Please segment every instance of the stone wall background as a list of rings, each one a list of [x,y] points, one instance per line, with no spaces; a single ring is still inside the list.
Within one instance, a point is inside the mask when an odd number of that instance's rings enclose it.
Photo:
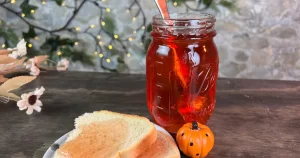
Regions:
[[[300,26],[300,1],[296,0],[274,0],[270,1],[266,0],[238,0],[237,7],[239,8],[239,12],[232,14],[231,13],[218,15],[218,22],[217,29],[219,34],[216,38],[216,42],[219,48],[221,60],[220,67],[220,76],[228,77],[247,78],[273,79],[290,80],[300,80],[300,62],[299,58],[300,52],[300,40],[299,36]]]
[[[236,6],[239,10],[235,12],[220,7],[220,12],[217,13],[212,10],[204,11],[214,14],[217,18],[216,29],[218,34],[214,39],[219,50],[220,62],[220,77],[240,78],[263,79],[300,80],[300,0],[237,0]],[[142,32],[132,33],[140,24],[142,16],[137,17],[135,22],[132,21],[133,13],[127,13],[126,10],[131,0],[106,0],[105,5],[110,8],[117,24],[117,32],[125,37],[140,36]],[[38,10],[35,14],[38,23],[48,28],[57,28],[62,25],[61,21],[65,21],[71,13],[70,9],[58,6],[54,3],[48,2],[43,7],[40,0],[32,0],[29,2],[42,8]],[[124,59],[129,69],[126,73],[145,73],[145,51],[139,40],[128,43],[128,45],[131,56]],[[79,13],[72,24],[72,26],[87,27],[91,24],[95,24],[98,28],[97,21],[99,13],[97,9],[87,3]],[[28,30],[27,26],[19,19],[4,9],[0,7],[0,18],[6,21],[13,28],[17,29],[20,35],[22,31]],[[151,23],[151,17],[159,13],[153,0],[140,0],[141,5],[147,17],[147,23]],[[96,67],[88,67],[84,66],[79,63],[72,63],[69,70],[84,71],[105,71],[99,66],[101,62],[97,56],[95,57]],[[90,38],[83,36],[78,37],[83,41],[78,45],[79,49],[83,49],[87,52],[93,53],[94,49],[94,45]],[[170,3],[169,8],[170,12],[187,12],[184,6],[175,6]],[[117,56],[111,56],[112,63],[104,63],[109,67],[116,68]],[[41,36],[38,41],[33,41],[34,45],[39,45],[46,37]],[[72,4],[74,0],[65,0],[66,5]],[[191,1],[188,4],[192,7],[196,2]],[[0,43],[4,41],[0,39]]]

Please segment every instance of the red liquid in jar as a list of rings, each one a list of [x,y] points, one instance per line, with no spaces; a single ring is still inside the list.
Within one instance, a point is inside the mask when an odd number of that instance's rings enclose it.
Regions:
[[[195,120],[205,125],[207,121],[212,114],[215,105],[216,83],[218,72],[219,59],[217,50],[212,38],[216,35],[215,31],[205,34],[192,35],[188,34],[177,35],[161,32],[152,31],[153,40],[149,47],[146,60],[147,90],[147,100],[148,108],[152,116],[156,123],[163,127],[168,131],[175,134],[179,128],[186,122],[190,122]]]

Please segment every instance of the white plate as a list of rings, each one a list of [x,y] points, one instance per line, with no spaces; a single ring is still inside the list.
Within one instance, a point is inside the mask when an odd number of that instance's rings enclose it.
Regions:
[[[70,133],[68,133],[64,135],[54,142],[48,149],[44,155],[43,158],[53,158],[55,152],[59,147],[60,146],[66,141],[69,134]],[[157,131],[160,131],[168,135],[169,136],[175,141],[172,137],[166,130],[159,126],[155,124],[154,124]]]

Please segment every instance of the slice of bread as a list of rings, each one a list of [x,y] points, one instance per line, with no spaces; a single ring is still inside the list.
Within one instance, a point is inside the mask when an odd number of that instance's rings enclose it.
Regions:
[[[141,155],[137,158],[180,158],[180,153],[178,148],[176,144],[172,138],[170,137],[172,136],[167,135],[164,133],[160,131],[158,131],[157,134],[157,139],[153,145],[149,148]]]
[[[56,153],[55,158],[71,157],[70,154],[74,157],[105,158],[133,158],[144,153],[146,149],[150,147],[156,140],[157,134],[155,127],[147,118],[134,115],[122,114],[103,110],[91,113],[87,113],[75,119],[75,129],[70,133],[68,138],[66,142],[60,147]]]

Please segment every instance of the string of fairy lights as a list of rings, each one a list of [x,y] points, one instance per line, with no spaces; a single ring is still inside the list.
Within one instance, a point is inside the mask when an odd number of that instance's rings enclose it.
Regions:
[[[115,49],[114,43],[117,42],[121,45],[121,52],[125,53],[126,57],[130,57],[132,56],[128,50],[125,43],[134,41],[140,39],[134,38],[138,31],[142,30],[145,36],[146,22],[146,16],[138,0],[133,0],[132,2],[126,10],[126,13],[133,15],[131,20],[133,23],[137,22],[139,15],[143,18],[140,26],[133,31],[133,35],[125,39],[121,39],[119,34],[114,33],[110,33],[103,29],[105,26],[107,21],[105,21],[103,12],[109,13],[108,14],[112,12],[112,8],[108,7],[107,0],[82,0],[81,5],[87,2],[94,4],[98,8],[100,12],[99,23],[99,27],[95,24],[89,24],[85,30],[82,26],[77,26],[73,29],[67,28],[59,31],[68,31],[75,34],[76,38],[80,34],[86,34],[90,36],[94,39],[95,43],[95,51],[91,53],[101,59],[105,59],[106,62],[109,63],[111,62],[110,55],[111,54],[105,53],[104,48],[108,48],[109,51]],[[76,10],[76,8],[78,13],[79,8],[77,4],[78,2],[74,1],[74,6],[68,6],[64,0],[61,4],[62,7],[65,7]],[[103,33],[110,38],[108,44],[105,44],[103,37]],[[41,5],[47,5],[47,3],[55,0],[41,0]],[[18,13],[20,18],[23,18],[23,21],[26,21],[26,17],[25,13]],[[5,0],[6,3],[16,4],[16,0]],[[96,34],[88,31],[92,29],[99,29],[99,32]],[[132,7],[136,5],[139,9],[135,12],[132,12]],[[177,7],[180,3],[176,1],[173,1],[173,6]],[[46,31],[48,30],[38,27],[34,27],[36,25],[31,25],[36,29],[40,29],[42,31]],[[58,51],[55,53],[59,56],[63,55],[63,51]],[[35,8],[29,11],[32,15],[36,13]],[[27,44],[28,48],[32,48],[33,44],[29,42]],[[81,42],[79,41],[74,42],[74,46],[78,46]],[[39,36],[35,36],[34,40],[39,40]],[[2,44],[1,47],[6,49],[6,45]],[[138,43],[143,46],[142,40]],[[7,10],[10,11],[12,10]],[[1,25],[1,20],[0,23]]]
[[[105,33],[106,35],[111,36],[112,40],[111,41],[106,47],[110,50],[114,49],[113,42],[116,41],[120,42],[120,43],[128,41],[131,42],[135,40],[135,38],[133,37],[129,37],[126,39],[119,39],[119,35],[115,34],[111,35],[101,28],[97,28],[100,29],[100,30],[98,35],[94,35],[88,32],[89,29],[96,29],[96,25],[94,24],[90,24],[89,28],[82,32],[82,28],[78,26],[75,27],[75,31],[77,31],[77,33],[87,33],[92,36],[95,36],[95,43],[96,41],[97,45],[96,50],[92,53],[96,56],[99,56],[99,58],[104,58],[105,56],[103,51],[102,53],[103,47],[105,47],[101,34],[101,33]],[[101,0],[102,4],[98,5],[97,1],[86,1],[93,3],[99,8],[101,13],[100,18],[100,26],[105,27],[106,23],[103,17],[103,13],[101,12],[105,11],[106,13],[110,13],[112,9],[108,7],[104,7],[107,0]],[[143,29],[141,30],[145,30],[145,24],[146,20],[145,19],[145,15],[141,9],[141,7],[137,14],[132,17],[132,22],[136,22],[137,20],[137,15],[138,17],[141,11],[143,16],[143,25],[133,31],[133,34],[136,34],[138,30]],[[131,7],[136,4],[139,5],[139,2],[136,0],[134,0],[130,7],[126,10],[127,14],[131,12]],[[131,55],[127,50],[127,49],[124,44],[120,44],[122,45],[127,57],[131,57]],[[104,60],[108,63],[112,61],[111,60],[108,55]],[[64,53],[62,51],[58,51],[55,53],[59,56],[60,56]],[[46,0],[42,0],[41,4],[46,6],[47,2]],[[61,4],[62,8],[67,6],[64,0]],[[32,48],[33,44],[28,42],[27,45],[28,48]],[[16,4],[16,0],[10,0],[11,1],[6,3]],[[25,13],[20,13],[21,18],[26,18],[26,17]],[[35,14],[36,10],[32,9],[30,12],[31,14]],[[77,46],[79,45],[79,41],[75,41],[74,45]],[[6,44],[2,44],[1,46],[2,48],[6,48]],[[38,36],[33,39],[35,40],[39,40]],[[140,42],[140,45],[143,45],[143,42]],[[76,6],[72,8],[76,8],[78,6]]]
[[[131,42],[135,40],[133,36],[126,39],[120,39],[119,35],[115,33],[111,34],[100,28],[98,35],[94,37],[96,45],[96,50],[92,53],[96,56],[99,56],[100,58],[104,58],[107,63],[111,63],[111,59],[107,55],[106,58],[103,51],[103,47],[107,47],[109,51],[110,50],[114,49],[113,42],[119,42],[121,45],[123,49],[121,52],[125,52],[127,57],[131,57],[131,55],[127,50],[124,43],[122,42]],[[131,9],[134,4],[138,5],[140,9],[137,12],[132,18],[132,22],[136,22],[137,20],[137,15],[138,17],[141,12],[142,17],[143,15],[143,20],[142,25],[132,32],[135,34],[140,30],[145,30],[146,17],[144,12],[141,9],[139,2],[136,0],[134,0],[132,4],[127,8],[126,12],[129,13],[131,12]],[[100,16],[99,20],[101,26],[105,28],[106,23],[103,17],[103,12],[110,13],[112,9],[108,7],[101,6],[98,4],[94,3],[100,10]],[[101,33],[103,33],[111,37],[111,39],[108,45],[104,45],[103,39],[102,38]],[[93,29],[97,26],[93,24],[91,24],[87,30],[86,30],[81,33],[86,33],[89,35],[94,36],[86,31],[90,30],[89,29]],[[76,27],[76,31],[81,32],[81,28],[80,27]],[[141,47],[142,46],[144,42],[140,42]],[[102,0],[102,2],[106,2],[106,0]],[[76,46],[79,43],[75,43]]]

